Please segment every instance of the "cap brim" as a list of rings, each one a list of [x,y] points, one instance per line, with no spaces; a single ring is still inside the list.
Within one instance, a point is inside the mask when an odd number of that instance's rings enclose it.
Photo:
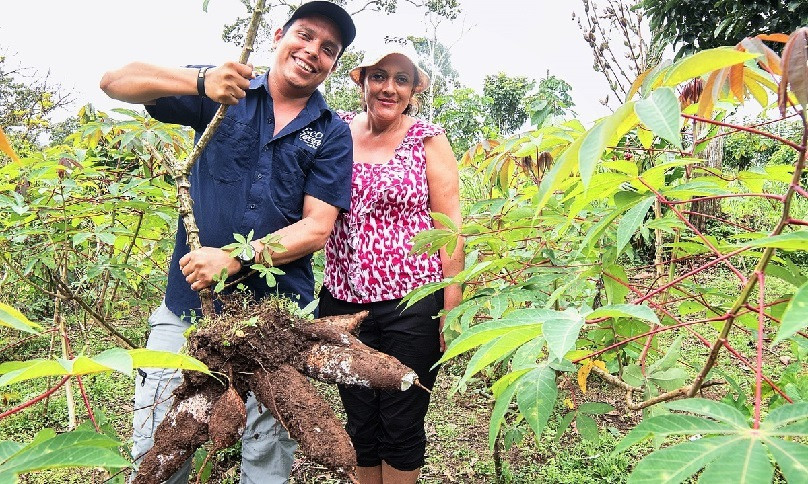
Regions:
[[[333,21],[340,31],[343,45],[342,44],[343,51],[352,43],[356,35],[356,29],[353,21],[351,17],[343,8],[336,4],[328,1],[312,1],[303,4],[294,12],[287,22],[290,23],[297,19],[315,15],[320,15],[328,18]]]

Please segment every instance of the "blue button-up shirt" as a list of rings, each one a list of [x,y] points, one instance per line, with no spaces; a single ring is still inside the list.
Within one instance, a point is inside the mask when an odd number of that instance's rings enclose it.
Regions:
[[[200,241],[203,246],[220,247],[235,241],[233,233],[247,235],[252,229],[256,239],[302,219],[303,197],[307,194],[343,210],[350,209],[350,187],[352,164],[352,142],[348,126],[327,106],[321,94],[315,90],[302,111],[276,135],[272,99],[267,87],[267,78],[265,74],[251,81],[246,97],[237,104],[229,107],[223,121],[191,171],[190,181],[194,215],[200,230]],[[243,281],[256,299],[277,293],[294,298],[302,308],[313,299],[314,281],[310,255],[279,266],[286,274],[277,278],[277,287],[271,288],[256,274]],[[153,117],[161,121],[189,126],[196,131],[196,142],[220,105],[200,96],[162,97],[146,109]],[[186,316],[202,307],[198,293],[191,289],[179,267],[179,259],[189,252],[185,228],[180,220],[168,277],[165,305],[178,316]]]

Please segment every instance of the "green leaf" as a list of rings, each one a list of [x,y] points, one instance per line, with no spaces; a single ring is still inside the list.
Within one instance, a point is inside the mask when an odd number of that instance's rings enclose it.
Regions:
[[[21,368],[11,371],[6,371],[9,368],[8,363],[17,364],[21,362],[9,362],[0,365],[0,372],[5,373],[0,379],[0,386],[8,385],[35,378],[50,376],[59,376],[66,375],[70,372],[57,360],[49,360],[37,359],[22,363],[29,363]]]
[[[120,456],[117,449],[119,442],[107,436],[93,432],[75,430],[71,432],[60,434],[25,447],[0,464],[0,480],[19,474],[47,469],[73,467],[97,467],[116,468],[129,467],[129,462]]]
[[[137,368],[149,367],[170,368],[198,371],[210,375],[210,371],[205,364],[197,359],[190,356],[166,351],[151,350],[143,348],[128,350],[132,360],[132,367]]]
[[[645,418],[638,426],[631,430],[615,449],[617,453],[645,439],[652,434],[663,438],[673,435],[737,434],[738,430],[728,424],[714,421],[691,415],[681,414],[668,414]]]
[[[701,398],[691,398],[687,399],[669,402],[665,404],[668,409],[689,412],[708,417],[734,426],[740,429],[748,429],[749,427],[746,417],[739,411],[733,407],[723,403]]]
[[[439,212],[430,212],[430,216],[444,227],[452,232],[457,233],[458,229],[456,225],[446,214]]]
[[[548,367],[541,367],[533,370],[525,375],[518,381],[517,400],[519,410],[531,427],[538,438],[541,434],[553,409],[556,400],[557,390],[554,371]]]
[[[680,150],[682,149],[680,129],[680,118],[681,114],[679,101],[672,88],[664,87],[653,91],[649,97],[636,102],[634,108],[635,112],[644,125],[655,134],[668,141]]]
[[[633,235],[642,225],[648,211],[656,199],[654,195],[642,200],[629,210],[622,218],[618,226],[617,233],[617,256],[619,256],[626,245],[630,240]]]
[[[679,335],[668,348],[664,356],[649,366],[648,373],[653,373],[662,370],[666,370],[672,368],[680,358],[681,354],[681,347],[684,335]]]
[[[637,124],[633,118],[634,102],[628,102],[620,107],[612,114],[596,123],[584,136],[578,155],[578,165],[584,187],[588,186],[597,164],[606,148],[620,139],[632,128]]]
[[[527,327],[539,325],[546,319],[556,314],[555,311],[540,309],[522,309],[511,312],[503,319],[476,325],[453,340],[438,363],[444,362],[471,349],[481,345],[496,337],[509,332],[519,327]]]
[[[748,242],[745,245],[749,247],[770,247],[787,250],[800,250],[805,251],[808,247],[808,229],[796,232],[766,237]]]
[[[774,471],[767,454],[760,441],[755,438],[747,438],[724,451],[732,458],[722,458],[716,459],[707,466],[699,478],[700,483],[710,484],[714,483],[751,484],[771,484]]]
[[[574,348],[581,329],[585,322],[584,318],[576,311],[571,308],[569,308],[563,312],[555,312],[555,316],[546,320],[543,326],[543,333],[549,351],[552,356],[558,359],[562,359],[567,352]]]
[[[802,420],[808,419],[808,402],[799,402],[791,404],[786,404],[778,407],[770,412],[766,417],[761,424],[761,429],[771,431],[792,423]]]
[[[585,402],[579,406],[577,410],[582,413],[590,415],[601,415],[614,410],[614,407],[606,403],[598,402]]]
[[[702,438],[694,441],[690,441],[656,451],[642,459],[635,467],[628,480],[629,484],[673,484],[682,482],[716,459],[723,457],[735,450],[747,439],[740,436],[724,436],[712,438]]]
[[[531,325],[533,326],[520,327],[508,332],[490,341],[481,347],[474,355],[466,366],[466,370],[463,376],[457,385],[461,385],[478,372],[492,363],[510,355],[513,351],[524,343],[532,339],[541,334],[542,329],[540,325]]]
[[[559,424],[556,435],[555,434],[554,441],[556,443],[558,443],[565,432],[571,423],[574,418],[576,417],[577,413],[573,411],[566,414],[563,418]]]
[[[511,365],[513,370],[523,369],[535,366],[541,354],[545,341],[543,337],[537,335],[537,337],[519,347],[511,360]]]
[[[776,337],[772,343],[774,345],[792,336],[798,332],[808,327],[808,282],[805,282],[796,292],[789,302],[782,317],[781,324]]]
[[[40,334],[41,326],[29,320],[19,311],[15,308],[0,301],[0,326],[5,326],[25,332],[35,334]]]
[[[622,375],[623,380],[630,385],[637,387],[642,387],[645,383],[645,378],[642,373],[640,366],[635,363],[630,363],[624,367]]]
[[[610,305],[620,304],[624,303],[629,290],[627,286],[618,281],[618,280],[628,284],[628,277],[623,267],[619,265],[611,265],[603,268],[604,274],[602,278],[608,301]]]
[[[685,58],[677,62],[670,68],[662,81],[663,86],[675,87],[682,82],[708,73],[722,68],[742,63],[748,60],[758,57],[760,54],[739,51],[731,47],[719,47],[701,51],[691,56]]]
[[[676,367],[665,370],[661,370],[653,373],[649,372],[648,377],[651,381],[666,391],[671,391],[683,386],[684,382],[688,375],[683,368]]]
[[[768,449],[774,457],[782,473],[789,484],[796,484],[808,482],[808,447],[807,445],[775,438],[763,438],[766,444]]]
[[[12,441],[5,440],[0,442],[0,465],[11,456],[17,452],[25,446],[23,445]]]
[[[585,440],[595,443],[599,442],[599,437],[597,424],[593,418],[587,415],[579,413],[576,419],[576,427],[581,437]]]
[[[587,319],[593,319],[603,317],[607,317],[618,318],[622,317],[629,318],[634,318],[650,322],[655,324],[659,323],[658,316],[648,307],[643,305],[625,304],[616,304],[614,305],[604,306],[587,315]]]
[[[511,381],[511,384],[505,388],[499,396],[497,396],[495,404],[491,414],[489,425],[489,448],[493,451],[497,435],[498,435],[503,422],[504,416],[507,412],[514,395],[517,389],[517,384]]]

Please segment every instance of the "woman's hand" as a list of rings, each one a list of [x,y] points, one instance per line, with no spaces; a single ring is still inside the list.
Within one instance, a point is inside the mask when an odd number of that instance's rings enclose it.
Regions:
[[[198,291],[212,285],[214,281],[214,277],[221,273],[222,269],[226,269],[228,276],[233,275],[241,269],[241,263],[234,258],[230,256],[228,252],[218,248],[208,247],[204,247],[190,252],[181,258],[179,262],[181,270],[187,281],[194,291]]]

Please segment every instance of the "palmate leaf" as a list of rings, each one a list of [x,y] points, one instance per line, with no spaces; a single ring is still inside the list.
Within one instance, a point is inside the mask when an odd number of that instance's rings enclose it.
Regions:
[[[808,438],[808,403],[784,405],[772,411],[757,430],[751,429],[742,413],[727,404],[703,399],[689,399],[665,404],[670,410],[681,410],[700,414],[709,418],[680,414],[662,415],[645,420],[628,434],[617,446],[616,451],[620,451],[652,435],[658,437],[695,435],[696,439],[653,452],[638,464],[629,479],[630,483],[660,482],[665,483],[680,483],[704,468],[698,482],[757,483],[770,483],[774,472],[766,450],[771,453],[789,483],[808,482],[808,445],[784,440],[778,436]]]
[[[736,464],[742,464],[736,460],[736,454],[742,450],[752,440],[748,436],[734,435],[700,439],[683,443],[654,452],[643,459],[637,464],[629,478],[629,484],[676,484],[682,482],[706,466],[716,461],[731,460]],[[753,477],[758,477],[765,474],[765,469],[746,469],[742,474]],[[732,481],[734,483],[743,482],[747,484],[754,483],[769,483],[771,479],[763,481],[758,480]],[[765,465],[770,467],[768,460],[764,457]],[[757,459],[754,463],[760,463]]]

